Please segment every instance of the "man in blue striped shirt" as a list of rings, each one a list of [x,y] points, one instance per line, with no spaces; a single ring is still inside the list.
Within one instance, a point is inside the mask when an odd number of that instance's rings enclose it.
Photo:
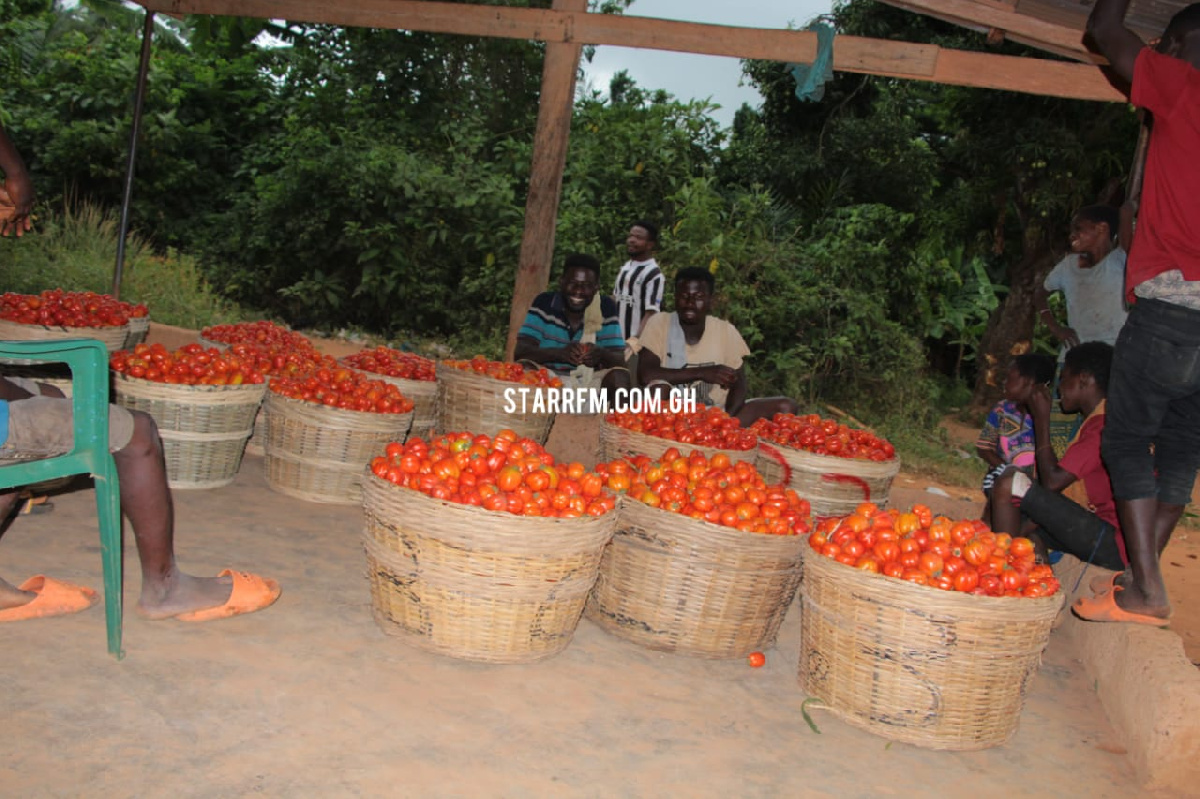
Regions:
[[[588,255],[574,254],[566,258],[558,291],[540,293],[534,300],[519,332],[515,352],[516,360],[537,363],[565,378],[583,366],[595,369],[591,379],[584,381],[587,385],[612,389],[630,386],[630,381],[624,360],[625,341],[619,324],[616,303],[610,296],[597,296],[600,268],[598,260]],[[586,312],[594,302],[598,302],[600,314]],[[594,319],[589,325],[585,316]]]

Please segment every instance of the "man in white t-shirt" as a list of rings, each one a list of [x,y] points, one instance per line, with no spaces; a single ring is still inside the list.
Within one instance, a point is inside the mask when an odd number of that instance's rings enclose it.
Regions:
[[[721,408],[747,426],[760,418],[769,418],[778,413],[796,413],[796,402],[786,397],[748,399],[744,360],[751,352],[735,326],[710,314],[715,284],[713,276],[707,269],[694,267],[680,270],[675,279],[675,312],[656,315],[646,323],[641,339],[638,366],[640,383],[651,389],[670,390],[674,387],[685,387],[696,391],[697,403]]]
[[[1124,286],[1126,254],[1122,247],[1114,246],[1113,239],[1119,225],[1119,211],[1103,204],[1081,208],[1073,218],[1070,231],[1071,252],[1052,269],[1042,285],[1035,290],[1034,302],[1039,316],[1062,345],[1059,362],[1067,350],[1083,341],[1100,341],[1114,346],[1127,315],[1124,300]],[[1062,291],[1066,302],[1067,325],[1059,325],[1048,305],[1048,296],[1055,291]]]
[[[629,259],[620,269],[616,280],[613,296],[618,305],[619,321],[625,340],[635,339],[640,335],[646,321],[661,309],[664,289],[664,278],[653,256],[658,239],[658,228],[651,222],[640,220],[632,225],[626,238],[626,247]]]

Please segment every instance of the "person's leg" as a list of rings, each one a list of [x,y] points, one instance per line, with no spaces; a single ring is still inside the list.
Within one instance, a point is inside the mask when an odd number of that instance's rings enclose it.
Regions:
[[[30,381],[0,378],[0,399],[11,401],[27,399],[32,396],[37,389]],[[28,591],[22,591],[0,577],[0,610],[27,604],[35,598],[35,593]],[[19,498],[19,488],[14,488],[0,492],[0,524],[8,519]],[[11,436],[11,419],[9,436]]]
[[[173,507],[157,429],[150,415],[110,406],[110,444],[118,474],[122,510],[132,526],[143,574],[139,612],[150,618],[165,618],[179,613],[222,605],[233,591],[230,578],[194,578],[179,571],[175,565],[173,546]],[[9,404],[9,436],[4,449],[27,456],[47,457],[68,452],[73,444],[73,408],[70,400],[44,397],[30,397]],[[33,598],[22,592],[13,593],[0,586],[0,594],[16,604],[24,604]],[[13,502],[6,494],[0,502]]]
[[[1184,480],[1179,459],[1169,453],[1183,444],[1173,439],[1193,435],[1200,419],[1185,420],[1183,414],[1169,410],[1172,403],[1195,395],[1200,385],[1200,312],[1160,302],[1141,300],[1135,306],[1118,340],[1109,385],[1106,422],[1102,451],[1112,482],[1130,564],[1130,574],[1115,599],[1121,610],[1166,619],[1171,610],[1159,563],[1160,542],[1164,547],[1177,518],[1173,507],[1165,507],[1160,515],[1159,502],[1161,486],[1156,475],[1158,451],[1166,444],[1171,496],[1162,498],[1167,506],[1180,504],[1173,496]],[[1174,430],[1165,429],[1170,411]]]
[[[32,601],[35,595],[31,592],[20,590],[0,577],[0,610],[19,606]],[[16,504],[19,496],[18,489],[9,489],[0,494],[0,522],[8,518]]]
[[[1020,512],[1035,522],[1040,528],[1040,536],[1046,547],[1069,553],[1083,561],[1113,570],[1124,568],[1114,528],[1094,514],[1062,495],[1035,484],[1031,484],[1020,499]]]
[[[786,397],[772,397],[770,398],[759,398],[746,401],[736,415],[743,427],[748,427],[755,421],[761,418],[769,418],[778,413],[796,414],[797,406],[794,401]]]
[[[1015,535],[1019,533],[1022,524],[1021,511],[1012,503],[1012,483],[1014,476],[1020,472],[1014,468],[1009,468],[994,478],[991,489],[989,501],[991,512],[991,529],[996,532],[1001,532]]]
[[[221,605],[230,597],[233,582],[228,578],[195,578],[181,571],[176,566],[173,543],[174,511],[157,429],[152,418],[145,413],[133,412],[133,435],[125,446],[113,453],[119,480],[122,509],[132,525],[142,573],[142,585],[138,608],[139,614],[152,619],[165,618],[185,612]]]
[[[1155,443],[1155,461],[1158,473],[1158,505],[1155,517],[1155,545],[1159,555],[1164,550],[1176,525],[1191,497],[1197,473],[1200,468],[1200,389],[1189,395],[1172,400],[1169,404],[1162,425],[1162,431]]]

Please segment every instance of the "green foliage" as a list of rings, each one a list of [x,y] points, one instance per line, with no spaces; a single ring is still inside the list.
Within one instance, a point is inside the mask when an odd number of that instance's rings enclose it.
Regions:
[[[750,345],[753,394],[788,394],[817,409],[833,402],[888,432],[908,458],[933,461],[945,442],[928,435],[938,414],[964,403],[962,382],[1015,340],[1032,337],[1028,291],[1064,247],[1067,220],[1078,205],[1117,196],[1136,121],[1129,108],[837,73],[820,104],[798,102],[787,65],[747,61],[744,72],[766,97],[761,110],[741,108],[730,131],[719,130],[705,103],[682,102],[618,72],[604,93],[589,91],[576,102],[559,211],[552,273],[568,251],[592,252],[611,274],[624,259],[623,237],[633,219],[651,218],[662,230],[658,257],[669,277],[681,266],[708,266],[718,278],[719,314],[738,325]],[[137,239],[124,294],[148,301],[157,320],[234,314],[211,295],[205,278],[226,298],[297,325],[410,340],[449,339],[458,354],[501,355],[520,250],[544,46],[534,42],[218,17],[161,18],[156,33],[132,213]],[[0,0],[0,119],[27,158],[41,199],[38,235],[1,244],[7,288],[108,286],[112,216],[84,223],[90,212],[56,218],[46,210],[85,201],[115,209],[122,193],[141,12],[115,0],[91,0],[69,6],[44,0]],[[834,10],[840,32],[968,49],[989,47],[978,33],[865,0],[847,0]],[[592,0],[592,11],[622,13],[631,0]],[[498,4],[548,8],[550,0],[494,0]],[[1021,46],[1005,42],[994,52],[1026,54]]]
[[[84,206],[76,211],[42,217],[34,231],[20,238],[0,238],[0,282],[6,290],[21,293],[35,293],[54,288],[111,293],[117,246],[117,221],[113,213],[103,211],[94,206]],[[172,251],[157,256],[142,238],[131,236],[126,241],[126,261],[121,294],[123,300],[147,305],[155,322],[197,329],[208,325],[242,321],[244,316],[237,308],[218,296],[202,275],[195,258]]]

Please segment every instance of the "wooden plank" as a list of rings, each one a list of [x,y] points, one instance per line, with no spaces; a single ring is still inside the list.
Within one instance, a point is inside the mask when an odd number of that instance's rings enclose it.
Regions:
[[[1083,42],[1082,28],[1024,15],[973,0],[881,0],[881,2],[916,13],[940,19],[962,27],[979,31],[991,28],[1003,30],[1011,40],[1023,42],[1061,54],[1065,53],[1078,60],[1096,62],[1097,55],[1088,51]]]
[[[535,135],[522,241],[515,281],[504,360],[513,360],[518,332],[535,297],[547,287],[551,271],[562,182],[565,167],[574,102],[574,92],[582,44],[552,42],[547,44],[543,68],[537,125]],[[552,9],[571,12],[586,12],[587,0],[554,0]]]
[[[468,35],[539,39],[549,42],[627,46],[785,62],[812,61],[816,52],[816,35],[810,32],[736,27],[636,17],[534,9],[452,4],[417,0],[358,0],[353,4],[332,3],[327,0],[136,0],[147,9],[166,12],[235,15],[349,25],[399,28]],[[957,84],[1090,100],[1121,101],[1124,96],[1110,87],[1100,71],[1090,64],[1068,64],[1038,59],[1018,59],[986,53],[953,51],[951,81]],[[834,70],[937,81],[935,67],[949,51],[933,46],[838,35],[834,42]],[[1010,82],[997,86],[997,76],[1002,76]]]
[[[977,54],[944,48],[939,54],[937,68],[931,80],[939,83],[1006,90],[1014,90],[1048,96],[1069,96],[1077,99],[1125,102],[1127,98],[1104,79],[1100,70],[1085,65],[1054,61],[1044,61],[1006,56],[990,56],[987,73],[980,73],[978,60],[970,57]],[[1068,95],[1059,93],[1063,81],[1074,82],[1073,91]],[[1089,70],[1097,78],[1083,83],[1080,70]]]

